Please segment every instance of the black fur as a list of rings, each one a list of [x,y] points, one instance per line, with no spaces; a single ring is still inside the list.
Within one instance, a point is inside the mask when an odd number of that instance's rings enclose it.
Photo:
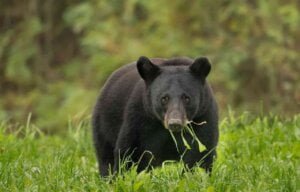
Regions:
[[[160,59],[149,59],[146,57],[142,57],[135,63],[126,65],[114,72],[107,81],[102,90],[94,110],[93,117],[93,136],[99,167],[100,174],[104,176],[108,175],[109,171],[118,172],[119,158],[124,158],[129,153],[133,162],[140,162],[138,166],[138,171],[145,169],[148,165],[155,166],[160,166],[164,160],[179,160],[180,156],[167,128],[171,128],[168,124],[171,118],[178,118],[183,125],[186,121],[193,121],[197,123],[205,121],[208,123],[201,125],[192,124],[193,129],[200,140],[207,149],[206,151],[199,152],[196,142],[193,143],[192,149],[187,151],[183,157],[183,160],[188,167],[192,167],[196,163],[203,159],[201,166],[211,172],[213,160],[216,155],[216,148],[218,140],[218,112],[217,105],[210,87],[206,81],[206,77],[210,71],[210,62],[204,57],[193,60],[188,58]],[[185,147],[180,137],[180,133],[174,132],[180,152],[184,151]],[[187,141],[192,144],[192,138],[186,134]],[[166,95],[168,100],[162,100],[162,97],[166,98]]]

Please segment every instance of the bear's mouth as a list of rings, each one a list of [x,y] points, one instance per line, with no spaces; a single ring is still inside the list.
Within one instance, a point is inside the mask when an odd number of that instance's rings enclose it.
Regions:
[[[184,126],[180,124],[170,124],[172,125],[168,125],[168,129],[172,131],[173,132],[180,132],[183,128]]]

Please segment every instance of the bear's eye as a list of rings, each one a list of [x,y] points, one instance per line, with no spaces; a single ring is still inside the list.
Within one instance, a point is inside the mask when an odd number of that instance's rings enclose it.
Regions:
[[[184,95],[183,94],[182,99],[185,104],[189,104],[190,102],[190,97],[186,95]]]
[[[167,104],[169,100],[169,96],[163,96],[161,99],[161,103],[164,105],[166,105]]]

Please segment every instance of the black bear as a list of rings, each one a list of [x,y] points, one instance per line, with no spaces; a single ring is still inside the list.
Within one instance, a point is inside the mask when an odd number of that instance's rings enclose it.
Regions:
[[[216,148],[218,141],[219,134],[218,129],[218,112],[217,105],[210,87],[206,80],[206,78],[211,69],[211,64],[207,58],[201,57],[194,60],[189,58],[156,59],[152,59],[142,56],[135,62],[124,66],[114,72],[107,81],[103,88],[95,106],[92,120],[94,144],[99,165],[100,175],[105,176],[112,172],[118,172],[121,160],[130,156],[131,162],[137,163],[137,170],[140,171],[147,168],[161,165],[166,160],[182,160],[187,167],[192,167],[197,163],[207,171],[211,172],[213,160],[216,155]],[[184,132],[185,141],[189,143],[190,149],[186,150],[187,147],[182,138],[181,131],[189,124],[197,138],[207,149],[200,152],[198,145],[193,136]],[[171,138],[170,130],[174,134]],[[175,146],[174,137],[177,142]],[[201,122],[207,123],[200,125]]]

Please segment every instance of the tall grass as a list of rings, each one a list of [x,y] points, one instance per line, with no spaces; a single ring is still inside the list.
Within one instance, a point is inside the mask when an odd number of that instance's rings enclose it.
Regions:
[[[191,171],[182,173],[183,165],[179,163],[165,162],[161,167],[148,172],[136,173],[135,167],[113,178],[99,178],[91,137],[89,124],[84,121],[74,125],[70,124],[66,135],[62,136],[56,135],[46,135],[33,125],[29,123],[19,127],[18,131],[10,132],[8,123],[0,122],[0,191],[204,191],[208,192],[217,191],[295,191],[299,190],[300,156],[300,115],[285,119],[271,115],[258,117],[246,114],[238,116],[231,114],[220,122],[220,142],[218,148],[218,158],[214,165],[214,169],[210,177],[200,168],[195,168]]]

